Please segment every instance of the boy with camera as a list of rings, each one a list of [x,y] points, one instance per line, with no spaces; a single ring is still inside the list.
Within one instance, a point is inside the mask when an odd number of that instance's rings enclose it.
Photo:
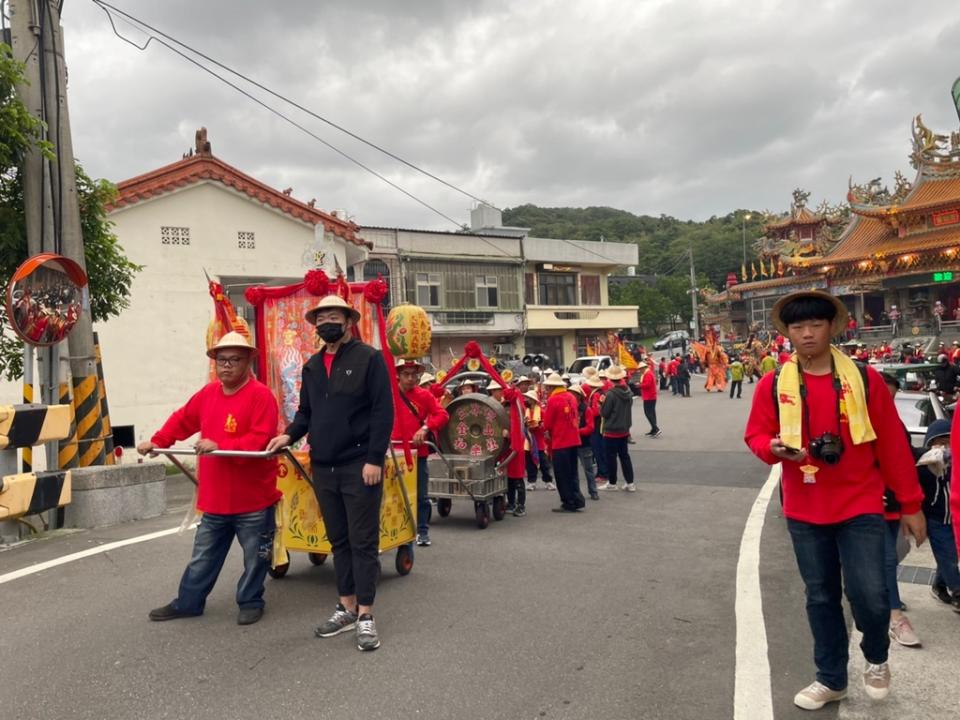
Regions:
[[[842,606],[844,585],[857,626],[863,633],[861,648],[866,661],[862,682],[867,696],[878,701],[889,694],[889,604],[884,572],[885,524],[883,514],[884,486],[892,489],[901,505],[903,531],[922,543],[927,533],[920,505],[923,498],[910,450],[893,402],[879,374],[873,368],[860,366],[831,345],[831,338],[843,333],[849,313],[837,298],[820,291],[799,291],[780,298],[772,310],[774,326],[788,337],[795,351],[778,372],[766,374],[758,383],[744,438],[753,453],[770,465],[781,462],[783,509],[806,592],[806,608],[815,648],[816,680],[793,698],[796,706],[813,711],[845,697],[847,688],[848,636]]]

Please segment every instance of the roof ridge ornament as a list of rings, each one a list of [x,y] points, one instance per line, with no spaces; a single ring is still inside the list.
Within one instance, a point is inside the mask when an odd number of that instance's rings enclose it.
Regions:
[[[212,156],[212,147],[207,138],[207,129],[204,127],[200,127],[195,134],[195,154],[202,156]]]

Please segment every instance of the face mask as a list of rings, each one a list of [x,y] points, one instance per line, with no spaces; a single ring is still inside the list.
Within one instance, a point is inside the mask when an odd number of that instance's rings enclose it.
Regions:
[[[326,343],[336,343],[343,337],[345,332],[344,325],[334,322],[328,322],[318,325],[316,329],[318,336]]]

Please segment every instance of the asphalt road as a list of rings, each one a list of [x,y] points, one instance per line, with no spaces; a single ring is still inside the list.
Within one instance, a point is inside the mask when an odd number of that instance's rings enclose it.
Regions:
[[[535,719],[729,718],[733,716],[736,629],[734,611],[739,544],[749,510],[769,470],[747,452],[740,438],[753,387],[747,384],[742,401],[705,393],[696,378],[691,399],[662,397],[658,407],[663,436],[657,440],[639,437],[647,428],[638,400],[632,454],[640,483],[638,493],[605,492],[580,515],[551,514],[557,497],[542,490],[529,495],[527,518],[508,518],[480,532],[466,503],[432,525],[433,547],[418,549],[412,574],[399,578],[387,553],[377,603],[377,619],[384,645],[374,653],[358,653],[350,634],[319,641],[312,628],[330,613],[336,596],[331,566],[312,567],[304,555],[295,553],[287,577],[268,581],[266,616],[256,626],[237,627],[233,590],[241,568],[236,546],[201,618],[149,623],[146,612],[171,600],[191,547],[192,532],[119,548],[0,585],[4,657],[0,699],[3,717],[112,719],[309,717]],[[813,678],[810,643],[802,608],[802,591],[775,499],[767,516],[761,572],[765,595],[776,718],[793,718],[792,694]],[[159,519],[34,542],[0,553],[0,574],[102,543],[177,526],[182,508]]]

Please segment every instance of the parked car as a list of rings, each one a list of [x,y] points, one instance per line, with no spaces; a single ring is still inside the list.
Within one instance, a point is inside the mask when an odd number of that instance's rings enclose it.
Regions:
[[[901,391],[925,391],[935,386],[933,373],[939,365],[930,363],[883,363],[872,365],[877,371],[893,375],[898,378]]]
[[[911,437],[911,442],[914,447],[922,447],[928,426],[935,420],[944,418],[949,419],[950,415],[934,392],[900,391],[895,398],[895,404],[900,418],[906,427]]]
[[[567,371],[572,384],[581,383],[583,371],[589,366],[596,367],[598,371],[608,369],[613,363],[612,357],[608,355],[599,355],[595,356],[584,356],[576,358],[571,364]]]
[[[678,331],[672,331],[663,336],[653,344],[653,350],[664,350],[682,346],[685,342],[688,346],[690,342],[689,333],[683,329]]]

